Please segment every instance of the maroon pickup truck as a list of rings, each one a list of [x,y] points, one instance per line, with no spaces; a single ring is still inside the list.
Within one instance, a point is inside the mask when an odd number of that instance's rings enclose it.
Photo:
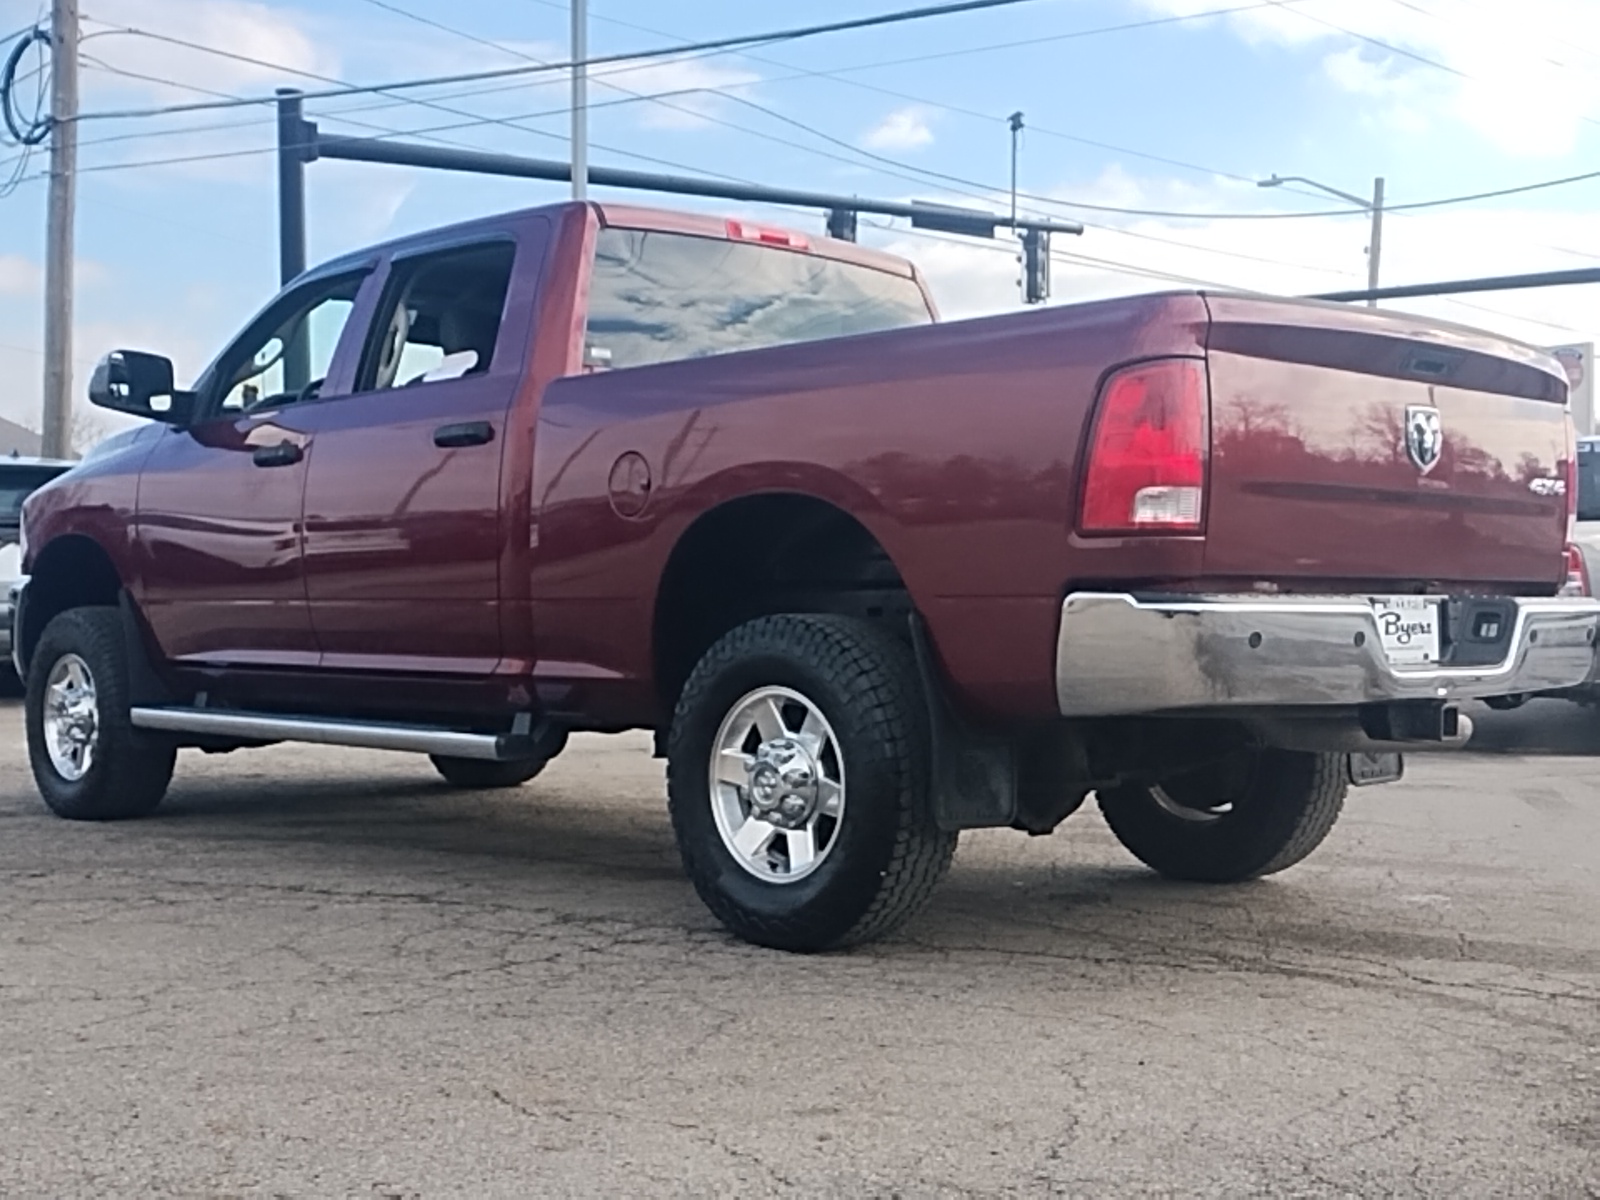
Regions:
[[[1244,295],[1162,294],[941,324],[913,267],[854,245],[702,216],[570,203],[480,221],[345,256],[291,283],[185,392],[164,358],[126,350],[103,359],[90,389],[94,403],[151,418],[30,499],[15,639],[32,765],[45,800],[62,817],[99,820],[148,814],[164,795],[181,747],[219,753],[288,740],[423,752],[451,785],[488,789],[526,783],[579,731],[654,730],[686,873],[714,914],[745,939],[794,950],[831,948],[886,933],[926,901],[968,827],[1050,832],[1093,794],[1113,831],[1137,858],[1170,878],[1228,883],[1282,870],[1310,854],[1338,817],[1348,785],[1398,779],[1403,748],[1458,745],[1471,733],[1459,700],[1558,689],[1589,677],[1600,603],[1565,593],[1574,450],[1561,367],[1524,345],[1400,315]]]

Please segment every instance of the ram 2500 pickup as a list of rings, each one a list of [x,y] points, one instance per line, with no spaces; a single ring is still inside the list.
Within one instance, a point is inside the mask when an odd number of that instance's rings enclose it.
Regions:
[[[148,814],[164,796],[179,748],[221,752],[291,740],[418,751],[461,788],[513,787],[533,778],[575,731],[653,730],[667,763],[669,811],[688,876],[713,913],[743,938],[793,950],[827,949],[886,933],[925,902],[970,827],[1050,832],[1093,794],[1116,837],[1160,874],[1226,883],[1282,870],[1309,855],[1336,822],[1348,785],[1397,779],[1400,750],[1464,741],[1463,699],[1564,688],[1589,676],[1600,603],[1565,594],[1574,448],[1562,369],[1538,351],[1480,333],[1376,311],[1228,294],[1159,294],[942,324],[908,263],[849,244],[704,216],[569,203],[487,219],[351,254],[304,274],[276,297],[184,392],[165,358],[127,350],[104,358],[90,388],[94,403],[148,418],[27,502],[26,571],[15,627],[31,761],[44,801],[64,818],[100,820]]]

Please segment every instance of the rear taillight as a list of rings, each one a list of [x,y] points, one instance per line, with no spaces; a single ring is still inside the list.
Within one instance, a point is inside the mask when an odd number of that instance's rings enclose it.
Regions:
[[[1566,565],[1566,580],[1559,594],[1566,596],[1591,596],[1591,584],[1583,551],[1577,546],[1569,543],[1565,549]]]
[[[1109,378],[1102,390],[1090,443],[1079,520],[1079,529],[1085,533],[1196,532],[1203,527],[1210,443],[1208,385],[1204,361],[1186,358],[1154,361],[1123,369]]]

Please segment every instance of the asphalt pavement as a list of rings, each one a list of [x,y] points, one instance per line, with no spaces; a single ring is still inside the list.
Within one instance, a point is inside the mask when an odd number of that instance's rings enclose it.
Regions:
[[[447,792],[423,762],[397,756],[288,747],[226,757],[184,756],[173,796],[154,819],[111,826],[68,825],[45,814],[27,776],[16,704],[0,707],[0,1195],[233,1195],[478,1197],[599,1194],[1600,1196],[1600,761],[1600,714],[1544,702],[1480,725],[1484,754],[1414,757],[1404,784],[1354,793],[1342,823],[1311,861],[1273,880],[1227,890],[1162,883],[1119,849],[1091,806],[1047,839],[1002,832],[967,836],[936,903],[899,938],[847,954],[796,958],[733,942],[700,907],[680,872],[662,802],[662,775],[643,738],[579,738],[545,776],[518,793],[474,797]]]

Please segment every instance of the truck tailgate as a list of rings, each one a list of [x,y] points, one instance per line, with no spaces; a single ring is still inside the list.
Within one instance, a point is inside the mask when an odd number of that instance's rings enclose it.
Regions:
[[[1207,345],[1212,401],[1212,457],[1205,546],[1206,575],[1312,586],[1335,582],[1400,589],[1449,584],[1550,592],[1564,578],[1569,446],[1565,380],[1555,362],[1528,347],[1473,331],[1406,316],[1303,302],[1208,295],[1212,321]]]

